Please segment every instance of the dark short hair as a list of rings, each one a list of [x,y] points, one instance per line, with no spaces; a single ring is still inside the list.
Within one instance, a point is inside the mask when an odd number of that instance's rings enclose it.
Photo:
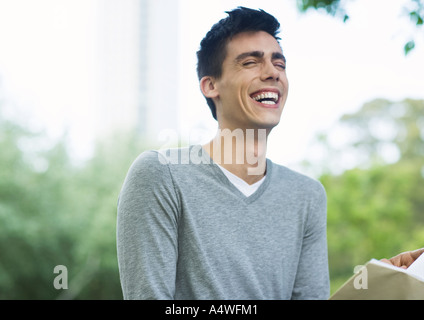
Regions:
[[[256,10],[243,7],[239,7],[231,11],[227,11],[228,16],[212,26],[211,30],[208,32],[201,42],[199,51],[197,53],[198,64],[197,65],[197,72],[199,80],[205,76],[211,76],[216,78],[220,78],[222,74],[222,65],[226,55],[226,47],[229,41],[236,35],[243,32],[256,31],[263,31],[269,33],[279,42],[280,38],[276,36],[279,32],[280,24],[276,18],[261,9]],[[207,103],[212,113],[213,117],[217,120],[215,104],[211,98],[206,98]]]

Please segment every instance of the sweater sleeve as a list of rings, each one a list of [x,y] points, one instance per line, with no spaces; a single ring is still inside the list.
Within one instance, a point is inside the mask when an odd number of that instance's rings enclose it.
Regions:
[[[178,222],[179,202],[168,166],[163,159],[160,153],[153,151],[149,151],[141,154],[130,167],[119,196],[117,218],[117,248],[120,277],[124,299],[173,299],[175,292],[175,279],[178,254]]]
[[[303,240],[297,274],[294,287],[292,294],[292,299],[316,299],[325,300],[329,298],[330,290],[329,278],[328,261],[327,238],[326,233],[327,201],[325,189],[320,183],[317,183],[317,187],[312,195],[305,227]]]

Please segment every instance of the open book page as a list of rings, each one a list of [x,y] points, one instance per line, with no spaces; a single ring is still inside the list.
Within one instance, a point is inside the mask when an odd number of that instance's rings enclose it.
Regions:
[[[374,264],[379,265],[383,267],[390,268],[399,272],[403,272],[408,274],[422,281],[424,281],[424,254],[422,254],[406,269],[398,268],[398,267],[388,264],[379,260],[373,259],[370,262]]]
[[[386,299],[399,300],[424,300],[424,255],[422,255],[407,269],[399,268],[375,259],[373,259],[364,266],[353,276],[338,290],[330,297],[330,300],[382,300]]]
[[[424,254],[422,254],[408,267],[407,271],[408,273],[417,277],[423,280],[424,282]]]

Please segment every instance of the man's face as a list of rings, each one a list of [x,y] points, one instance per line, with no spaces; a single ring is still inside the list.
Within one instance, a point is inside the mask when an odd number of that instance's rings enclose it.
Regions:
[[[244,32],[237,35],[227,44],[227,54],[222,67],[222,76],[214,82],[218,94],[214,100],[217,107],[218,120],[221,128],[228,128],[232,130],[239,128],[244,129],[271,129],[279,123],[282,111],[287,98],[288,90],[288,82],[285,69],[286,63],[280,46],[275,38],[268,33],[260,31],[261,32]]]

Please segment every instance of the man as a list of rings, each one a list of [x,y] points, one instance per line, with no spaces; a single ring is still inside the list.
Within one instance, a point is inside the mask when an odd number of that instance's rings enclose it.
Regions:
[[[317,181],[273,163],[266,156],[267,136],[278,123],[287,98],[288,88],[286,61],[278,41],[279,22],[266,12],[240,7],[228,13],[228,17],[215,24],[202,41],[198,56],[198,72],[201,90],[218,124],[218,134],[206,145],[158,152],[150,151],[142,153],[131,166],[121,191],[118,207],[117,245],[121,282],[125,299],[326,299],[330,296],[326,236],[326,195],[323,186]]]

